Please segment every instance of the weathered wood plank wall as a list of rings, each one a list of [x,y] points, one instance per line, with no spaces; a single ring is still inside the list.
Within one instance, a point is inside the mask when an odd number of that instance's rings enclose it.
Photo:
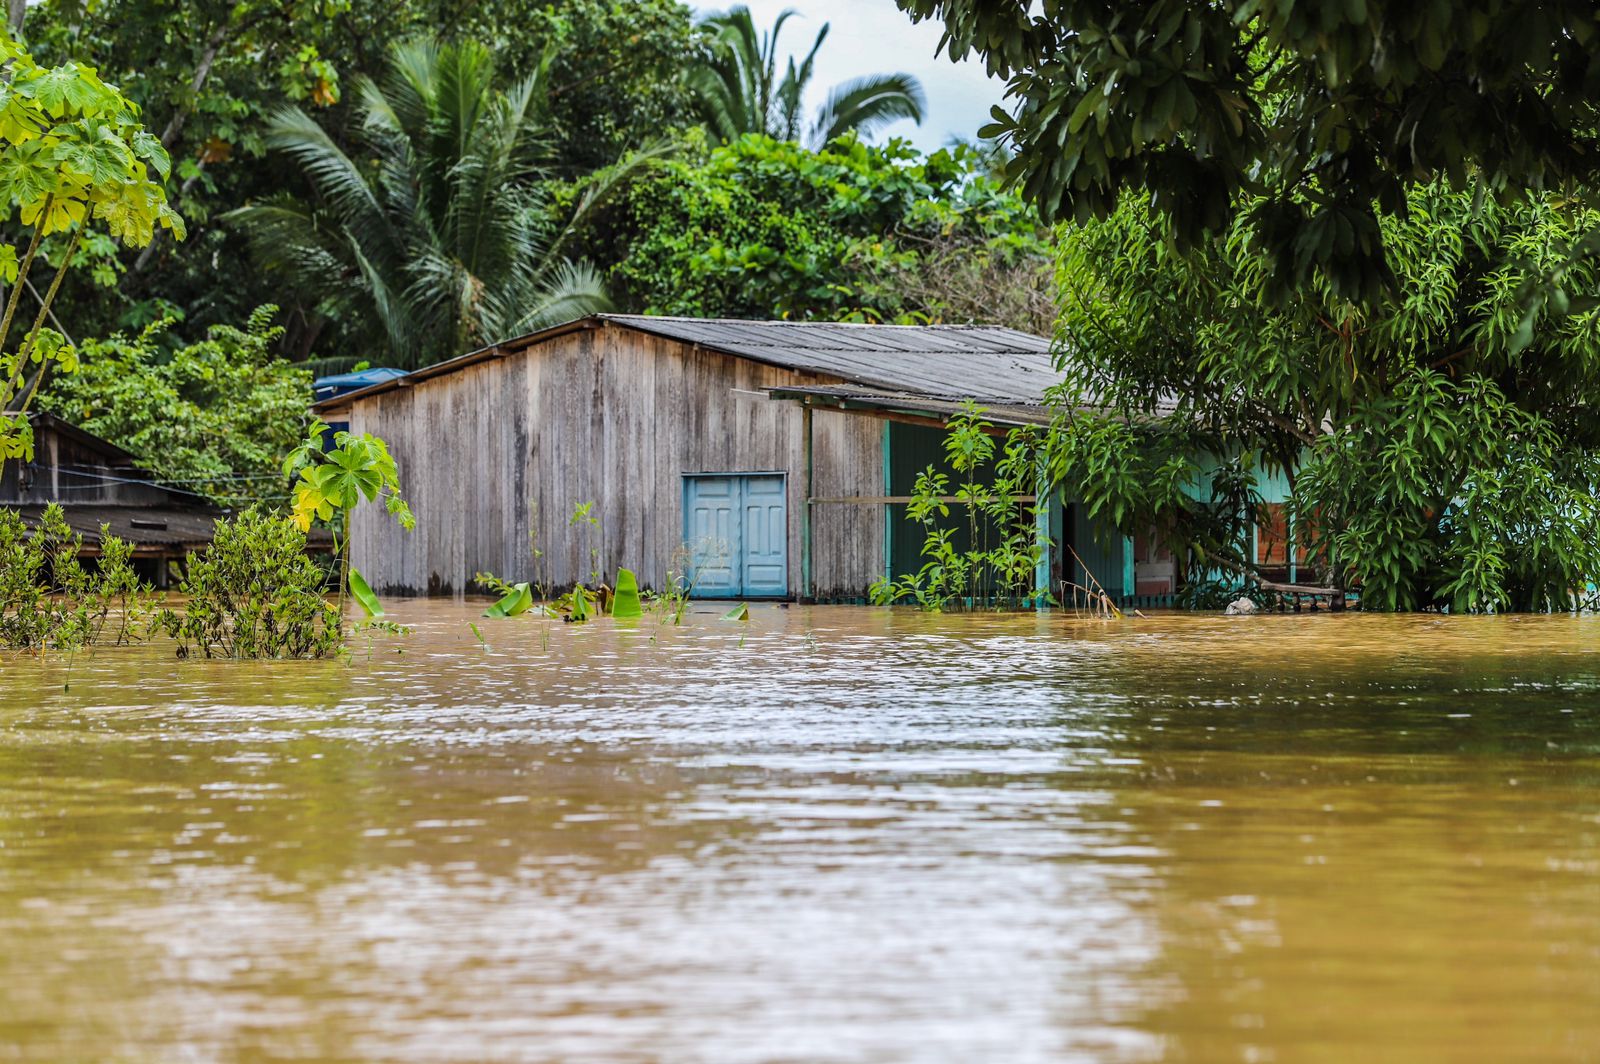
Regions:
[[[377,506],[358,510],[352,528],[353,561],[376,587],[387,593],[461,594],[478,570],[565,587],[597,570],[611,580],[618,565],[634,568],[646,586],[661,586],[683,541],[681,474],[693,472],[787,472],[790,594],[800,593],[803,469],[799,406],[769,401],[760,390],[783,385],[835,385],[837,378],[789,371],[611,325],[558,336],[530,349],[356,401],[349,412],[352,431],[381,435],[391,447],[418,525],[405,534]],[[832,505],[814,511],[813,581],[820,597],[858,597],[884,568],[881,507]],[[814,493],[819,496],[883,495],[881,424],[872,418],[819,411],[814,417]],[[592,500],[598,528],[570,522],[575,505]],[[529,530],[544,557],[531,556]]]

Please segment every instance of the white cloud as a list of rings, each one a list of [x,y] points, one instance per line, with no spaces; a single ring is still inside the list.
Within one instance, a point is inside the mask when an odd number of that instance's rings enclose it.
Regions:
[[[929,111],[920,127],[906,120],[883,128],[873,139],[877,142],[896,135],[909,139],[924,150],[937,149],[951,136],[972,137],[989,119],[989,107],[1002,102],[1004,83],[988,77],[979,62],[953,63],[945,53],[936,54],[943,24],[933,21],[916,24],[890,0],[746,0],[758,29],[764,32],[787,7],[798,13],[786,23],[779,40],[780,70],[789,55],[808,49],[824,22],[832,27],[816,59],[815,74],[806,103],[808,114],[814,112],[834,84],[867,74],[904,72],[916,76],[923,84]],[[697,2],[690,3],[698,15],[724,10],[735,4]]]

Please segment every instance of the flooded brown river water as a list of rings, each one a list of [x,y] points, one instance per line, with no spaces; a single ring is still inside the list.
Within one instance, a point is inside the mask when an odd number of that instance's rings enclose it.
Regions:
[[[393,611],[418,631],[344,663],[177,662],[163,646],[64,660],[0,659],[0,1061],[679,1062],[1229,1062],[1600,1061],[1600,618],[1165,617],[1111,624],[1058,617],[944,617],[851,608],[757,608],[746,625],[698,613],[687,628],[482,621],[487,649],[467,629],[483,605],[407,602]]]

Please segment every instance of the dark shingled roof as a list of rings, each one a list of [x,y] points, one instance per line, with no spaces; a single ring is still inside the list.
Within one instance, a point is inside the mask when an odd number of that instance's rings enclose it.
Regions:
[[[991,404],[1036,404],[1043,401],[1045,390],[1061,378],[1054,368],[1048,339],[1002,327],[941,325],[917,326],[679,318],[605,313],[506,341],[397,378],[315,404],[318,411],[340,409],[359,399],[453,372],[479,362],[525,350],[547,340],[583,329],[619,326],[783,368],[835,376],[855,385],[949,401],[972,399]]]

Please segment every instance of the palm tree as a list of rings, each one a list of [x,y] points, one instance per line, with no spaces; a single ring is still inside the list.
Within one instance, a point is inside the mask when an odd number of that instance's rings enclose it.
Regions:
[[[926,105],[920,81],[908,74],[869,75],[835,86],[805,129],[801,98],[812,77],[815,57],[830,29],[824,23],[809,51],[798,65],[791,56],[781,81],[777,76],[777,41],[784,24],[795,12],[789,9],[780,14],[769,32],[758,35],[749,8],[739,5],[725,13],[709,16],[699,24],[711,34],[709,56],[689,74],[690,85],[708,130],[722,142],[750,133],[762,133],[780,140],[801,141],[816,149],[851,130],[864,133],[904,117],[920,123]]]
[[[410,369],[517,334],[606,308],[610,305],[595,270],[560,256],[563,240],[604,192],[618,182],[633,163],[624,164],[595,182],[564,230],[551,223],[539,190],[540,120],[547,62],[504,92],[493,89],[493,63],[488,49],[474,42],[448,45],[418,39],[394,46],[383,80],[359,81],[356,141],[372,158],[361,163],[347,155],[313,119],[297,108],[283,108],[271,118],[266,143],[301,169],[316,197],[312,205],[286,197],[234,211],[261,266],[281,273],[329,318],[361,321],[388,341],[384,359]]]

